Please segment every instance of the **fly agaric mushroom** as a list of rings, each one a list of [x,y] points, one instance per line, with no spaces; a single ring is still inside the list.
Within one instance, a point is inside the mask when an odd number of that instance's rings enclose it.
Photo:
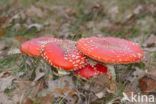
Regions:
[[[54,38],[50,36],[43,36],[45,37],[41,37],[30,40],[23,43],[20,47],[21,52],[26,54],[30,56],[34,56],[35,57],[40,56],[40,51],[42,47],[42,45],[43,45],[50,42],[60,42],[61,40]]]
[[[88,38],[84,38],[80,39],[77,43],[77,48],[84,54],[89,57],[93,59],[104,63],[115,64],[124,64],[138,62],[143,58],[143,52],[139,46],[139,45],[135,43],[128,40],[120,39],[121,38],[108,37],[104,37],[100,38],[96,37],[92,37]]]
[[[98,63],[94,65],[88,64],[82,68],[78,70],[77,70],[73,73],[79,76],[84,79],[88,79],[92,77],[96,76],[100,74],[106,74],[107,72],[107,67],[101,64]]]
[[[51,65],[61,69],[63,69],[67,71],[77,70],[78,69],[82,68],[85,64],[85,56],[77,50],[75,46],[75,42],[68,40],[63,40],[62,42],[54,43],[56,42],[46,44],[43,49],[42,52],[42,57],[50,63]]]

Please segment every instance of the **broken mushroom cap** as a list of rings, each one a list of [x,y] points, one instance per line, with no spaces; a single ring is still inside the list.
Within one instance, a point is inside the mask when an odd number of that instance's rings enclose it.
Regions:
[[[107,71],[107,67],[101,64],[98,63],[94,65],[88,64],[82,68],[78,70],[77,70],[73,73],[79,76],[84,79],[88,79],[96,76],[100,74],[106,74],[108,70]]]
[[[43,36],[45,37],[41,37],[30,40],[25,42],[21,44],[20,48],[21,52],[30,56],[36,57],[40,56],[40,51],[42,47],[42,45],[43,45],[49,42],[60,42],[61,40],[54,38],[51,36]]]
[[[51,65],[56,67],[60,69],[65,69],[63,70],[69,71],[76,70],[83,67],[85,64],[85,56],[77,50],[75,46],[75,42],[68,40],[63,40],[62,42],[58,43],[49,43],[45,45],[42,51],[42,57],[50,63]]]
[[[131,41],[123,39],[111,37],[92,37],[88,38],[84,38],[80,39],[77,43],[77,48],[83,53],[89,57],[95,60],[106,63],[115,64],[123,64],[139,62],[143,57],[143,52],[139,45]]]

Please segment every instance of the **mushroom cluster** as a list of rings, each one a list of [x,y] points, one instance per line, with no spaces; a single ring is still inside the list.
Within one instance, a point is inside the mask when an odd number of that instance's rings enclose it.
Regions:
[[[138,44],[128,40],[112,37],[92,37],[79,39],[77,42],[69,40],[63,40],[55,38],[48,36],[44,36],[46,37],[41,37],[30,40],[23,43],[20,48],[21,52],[30,56],[37,57],[42,57],[51,65],[59,69],[67,71],[71,71],[76,75],[82,77],[80,78],[88,79],[92,77],[96,76],[100,74],[106,74],[108,71],[106,64],[126,64],[138,62],[143,58],[144,53],[143,51]]]

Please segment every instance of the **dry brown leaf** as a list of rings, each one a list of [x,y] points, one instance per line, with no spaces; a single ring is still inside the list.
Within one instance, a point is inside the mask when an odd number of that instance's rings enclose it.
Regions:
[[[0,26],[1,28],[3,24],[7,21],[8,17],[2,16],[4,17],[0,17]]]
[[[155,92],[156,88],[156,76],[147,75],[145,76],[139,80],[139,86],[142,92],[145,93]]]
[[[52,104],[52,103],[54,99],[55,98],[51,95],[53,94],[46,94],[48,95],[38,98],[40,99],[40,103],[43,104]]]
[[[23,104],[33,104],[33,101],[29,98],[25,98],[25,101],[24,99]]]
[[[44,80],[39,81],[38,84],[37,82],[33,88],[31,94],[32,92],[32,96],[35,96],[41,91],[45,88],[45,84]]]
[[[40,72],[39,70],[40,69],[36,70],[35,74],[36,74],[34,81],[37,82],[35,81],[39,81],[39,80],[44,78],[45,74],[44,72]]]
[[[15,79],[15,77],[11,76],[9,72],[4,72],[0,74],[0,91],[2,91],[2,92],[6,90],[6,89],[10,89],[11,85],[12,87],[13,82]]]
[[[3,93],[0,93],[0,104],[16,104],[14,102],[10,100],[10,98]]]
[[[7,48],[7,47],[6,43],[1,41],[0,44],[0,51],[1,51]]]
[[[42,9],[32,5],[30,8],[29,7],[25,13],[28,17],[40,17],[41,18],[45,16],[45,14],[42,10]]]
[[[96,79],[95,77],[93,89],[95,89],[92,91],[97,92],[95,91],[100,92],[100,90],[103,91],[104,90],[108,90],[112,92],[110,93],[114,93],[115,92],[117,88],[116,83],[113,79],[109,79],[111,78],[107,75],[102,75],[98,76]],[[96,87],[100,86],[99,87],[99,88]]]
[[[152,33],[144,43],[144,46],[149,47],[147,48],[154,47],[156,46],[156,35],[153,34]]]
[[[20,35],[16,35],[15,38],[15,39],[21,43],[27,40],[24,36]]]
[[[26,100],[27,96],[31,94],[32,86],[32,82],[31,81],[21,80],[17,80],[15,81],[16,89],[12,91],[14,92],[11,93],[12,97],[12,100],[17,103],[22,102],[24,101],[25,103],[25,98]]]
[[[4,36],[5,34],[5,29],[1,28],[0,29],[0,38]]]
[[[65,11],[68,15],[69,16],[75,16],[76,14],[76,12],[74,8],[66,8]]]
[[[63,87],[65,88],[57,88],[53,91],[61,95],[66,95],[66,94],[70,96],[73,96],[75,94],[75,90],[72,89],[68,87]]]

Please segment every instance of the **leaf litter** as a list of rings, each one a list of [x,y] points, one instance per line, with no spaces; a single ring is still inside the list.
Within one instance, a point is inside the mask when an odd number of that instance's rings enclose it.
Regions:
[[[23,0],[14,0],[0,7],[0,12],[2,13],[0,16],[0,70],[0,103],[5,104],[52,104],[50,103],[59,104],[92,104],[111,103],[120,104],[124,92],[128,95],[132,92],[137,93],[148,94],[155,93],[156,78],[155,74],[156,62],[156,53],[155,24],[156,4],[151,1],[151,3],[141,2],[130,5],[117,0],[111,1],[105,0],[103,1],[97,0],[93,2],[87,0],[83,2],[82,0],[70,2],[64,3],[64,1],[60,1],[55,4],[48,2],[40,2],[40,1],[23,6]],[[92,35],[101,36],[103,33],[105,37],[111,34],[115,36],[129,38],[141,44],[145,52],[145,58],[141,63],[129,65],[118,65],[114,67],[115,71],[111,79],[107,76],[104,75],[98,76],[87,81],[71,75],[63,75],[59,76],[52,70],[56,70],[40,59],[36,59],[25,56],[18,53],[18,47],[20,43],[30,38],[39,36],[46,34],[53,34],[54,37],[67,38],[77,40],[78,38]],[[121,4],[127,6],[126,9]],[[54,5],[52,6],[46,6],[48,5]]]

